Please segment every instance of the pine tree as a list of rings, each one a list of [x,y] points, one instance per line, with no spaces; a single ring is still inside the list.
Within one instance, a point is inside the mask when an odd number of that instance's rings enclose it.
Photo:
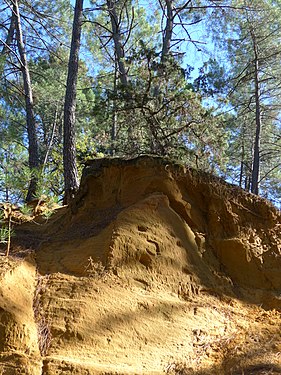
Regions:
[[[281,94],[279,81],[280,69],[278,61],[281,54],[281,49],[278,43],[281,39],[280,28],[280,16],[279,8],[276,4],[266,1],[246,1],[242,2],[233,0],[230,4],[231,8],[217,14],[216,24],[211,23],[217,43],[226,49],[226,56],[229,62],[229,78],[230,94],[229,98],[235,110],[236,116],[236,131],[234,135],[236,139],[240,138],[240,185],[245,178],[245,186],[255,194],[259,194],[261,181],[271,176],[266,160],[261,156],[266,152],[267,144],[267,139],[271,137],[271,132],[278,132],[278,111],[280,111],[279,99]],[[276,166],[280,162],[276,158]]]
[[[65,191],[64,204],[68,203],[78,189],[79,184],[78,179],[78,173],[76,161],[76,148],[75,125],[76,94],[78,73],[79,57],[82,23],[83,0],[76,0],[74,14],[72,37],[68,68],[67,84],[66,89],[64,109],[64,144],[63,148],[64,164],[64,177]]]

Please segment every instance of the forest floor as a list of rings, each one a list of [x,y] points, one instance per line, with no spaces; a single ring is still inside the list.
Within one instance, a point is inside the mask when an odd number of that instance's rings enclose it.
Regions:
[[[164,159],[144,156],[131,160],[109,159],[94,160],[85,167],[79,192],[69,206],[56,208],[50,219],[37,215],[15,227],[16,237],[12,239],[11,257],[0,256],[0,374],[84,374],[136,374],[220,375],[281,374],[281,261],[280,212],[264,200],[208,175],[171,163]],[[44,211],[44,203],[40,202],[40,211]]]

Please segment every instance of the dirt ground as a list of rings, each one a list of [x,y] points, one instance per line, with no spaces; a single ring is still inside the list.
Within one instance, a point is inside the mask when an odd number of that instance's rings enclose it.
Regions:
[[[0,374],[61,374],[146,375],[161,374],[196,375],[281,374],[281,257],[280,212],[264,200],[199,171],[192,170],[160,158],[144,156],[133,160],[99,159],[88,162],[83,173],[80,190],[69,206],[55,209],[51,217],[34,216],[30,221],[17,226],[10,257],[0,256]]]

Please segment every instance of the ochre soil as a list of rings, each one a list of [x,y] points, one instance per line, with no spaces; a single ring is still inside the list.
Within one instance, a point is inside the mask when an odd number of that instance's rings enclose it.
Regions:
[[[185,168],[161,158],[143,156],[133,160],[99,159],[89,162],[85,167],[79,192],[69,206],[60,208],[48,219],[36,215],[32,221],[17,226],[11,256],[0,258],[0,374],[78,374],[145,374],[212,375],[281,374],[281,262],[280,213],[266,201],[204,173]]]

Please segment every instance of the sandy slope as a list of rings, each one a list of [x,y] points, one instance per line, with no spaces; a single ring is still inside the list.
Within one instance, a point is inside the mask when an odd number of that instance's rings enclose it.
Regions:
[[[17,247],[13,250],[26,249],[28,257],[1,260],[0,307],[0,373],[7,374],[238,374],[281,374],[281,272],[280,214],[266,202],[207,175],[175,165],[163,159],[144,156],[134,160],[95,160],[86,166],[78,195],[68,208],[62,208],[47,222],[37,219],[41,224],[22,224],[17,231]]]

